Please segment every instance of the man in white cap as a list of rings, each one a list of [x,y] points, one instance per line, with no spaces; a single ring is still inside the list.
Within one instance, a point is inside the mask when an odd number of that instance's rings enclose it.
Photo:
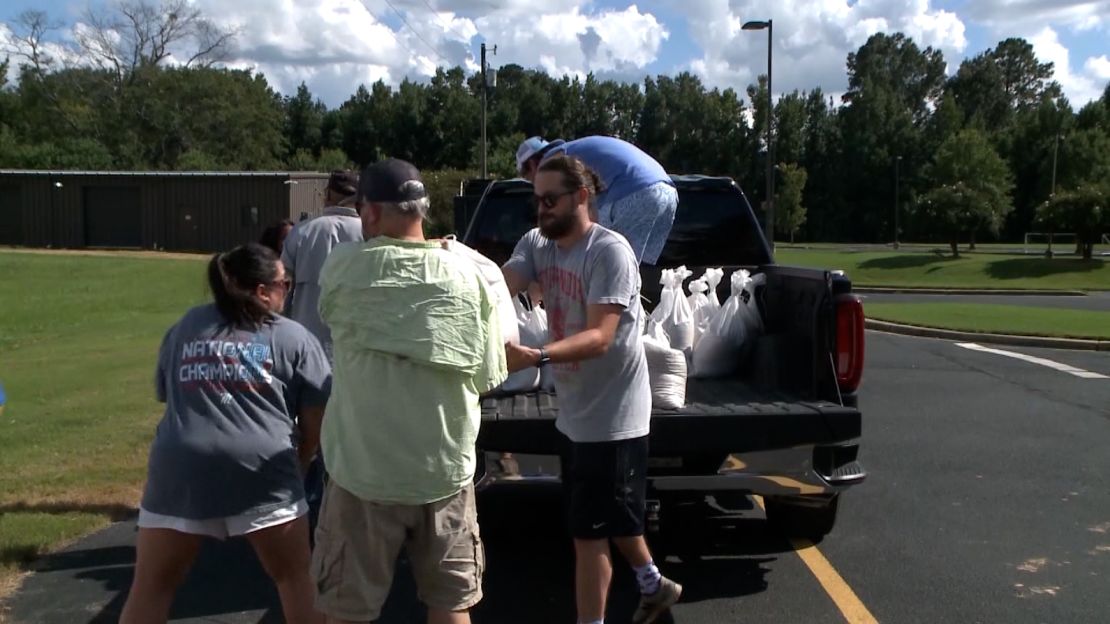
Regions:
[[[601,176],[604,189],[598,196],[597,222],[623,235],[631,245],[638,261],[653,266],[658,260],[671,230],[678,201],[678,196],[674,184],[661,164],[636,146],[617,138],[605,136],[591,136],[567,142],[562,140],[547,141],[537,136],[526,139],[518,149],[516,157],[518,172],[529,181],[533,180],[541,162],[556,155],[564,154],[578,158]]]

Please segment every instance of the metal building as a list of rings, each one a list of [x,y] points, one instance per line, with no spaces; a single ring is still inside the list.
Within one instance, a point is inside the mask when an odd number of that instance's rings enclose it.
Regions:
[[[322,211],[328,174],[318,173],[262,172],[109,172],[0,170],[0,244],[32,247],[150,249],[173,251],[218,251],[257,239],[266,226],[286,218],[296,221],[316,216]]]

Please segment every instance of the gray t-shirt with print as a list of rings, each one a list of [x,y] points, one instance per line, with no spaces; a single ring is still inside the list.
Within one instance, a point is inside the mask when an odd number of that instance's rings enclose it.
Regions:
[[[541,283],[552,343],[587,329],[587,305],[614,304],[624,307],[613,343],[604,356],[584,361],[552,365],[559,402],[557,428],[575,442],[601,442],[636,438],[649,434],[651,400],[648,371],[642,343],[642,317],[644,313],[640,301],[640,277],[638,263],[624,236],[595,224],[584,238],[568,249],[562,249],[534,228],[521,239],[505,267],[524,279]]]
[[[300,324],[280,316],[254,330],[232,328],[213,303],[192,308],[165,334],[159,355],[155,381],[157,398],[167,406],[157,429],[148,461],[148,476],[141,507],[153,513],[197,520],[266,512],[295,502],[305,497],[296,452],[298,433],[295,416],[302,407],[324,407],[330,394],[331,370],[319,341]]]

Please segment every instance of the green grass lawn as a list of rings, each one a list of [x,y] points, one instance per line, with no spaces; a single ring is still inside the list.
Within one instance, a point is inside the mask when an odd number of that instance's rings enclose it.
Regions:
[[[153,395],[153,374],[157,349],[164,332],[188,307],[207,299],[202,261],[38,254],[0,251],[0,378],[8,397],[0,421],[0,584],[40,551],[108,523],[133,506],[145,475],[146,452],[161,410]]]
[[[865,303],[865,315],[870,318],[915,325],[960,330],[1023,335],[1053,336],[1057,337],[1110,339],[1110,312],[984,304],[944,303]]]
[[[1110,290],[1110,261],[1095,259],[1088,261],[1071,258],[1055,258],[1050,260],[1036,256],[966,255],[956,259],[943,254],[924,252],[859,252],[781,248],[776,251],[776,262],[787,265],[844,270],[857,286],[884,286],[950,288],[1099,290]]]

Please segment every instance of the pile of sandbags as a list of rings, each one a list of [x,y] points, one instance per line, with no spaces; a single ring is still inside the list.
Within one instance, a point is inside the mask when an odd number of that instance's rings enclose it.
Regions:
[[[756,301],[755,288],[766,282],[763,274],[752,276],[749,271],[741,269],[734,272],[731,277],[731,295],[712,317],[694,349],[692,364],[692,376],[696,378],[707,378],[728,376],[736,372],[746,350],[763,330],[763,325]]]
[[[684,405],[687,377],[700,378],[727,377],[737,371],[753,341],[763,330],[763,324],[756,301],[756,287],[765,284],[765,275],[752,275],[748,270],[737,270],[730,276],[731,295],[722,306],[715,290],[725,274],[722,268],[709,268],[702,277],[690,282],[688,296],[683,290],[683,282],[693,274],[684,265],[675,269],[663,269],[660,281],[663,287],[659,302],[645,326],[644,347],[648,362],[654,407],[676,410]]]

